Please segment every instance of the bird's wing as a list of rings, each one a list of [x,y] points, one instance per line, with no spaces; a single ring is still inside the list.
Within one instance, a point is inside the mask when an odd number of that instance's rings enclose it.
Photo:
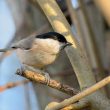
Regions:
[[[35,39],[35,37],[31,36],[29,37],[28,37],[17,42],[12,44],[11,48],[20,48],[26,50],[31,49],[33,43]]]

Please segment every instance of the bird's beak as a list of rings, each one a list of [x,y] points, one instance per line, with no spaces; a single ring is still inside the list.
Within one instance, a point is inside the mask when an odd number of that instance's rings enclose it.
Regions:
[[[60,50],[63,50],[65,47],[70,46],[73,44],[69,42],[66,43],[62,45]]]
[[[71,44],[73,43],[68,42],[64,45],[69,46],[73,45]]]

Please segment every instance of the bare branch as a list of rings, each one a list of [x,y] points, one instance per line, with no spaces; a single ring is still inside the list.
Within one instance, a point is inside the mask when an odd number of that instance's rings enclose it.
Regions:
[[[106,77],[108,78],[105,78],[99,82],[92,86],[83,91],[76,95],[70,98],[63,101],[55,106],[52,107],[46,110],[58,110],[63,108],[69,105],[78,101],[86,96],[90,95],[91,94],[104,86],[110,83],[110,76]]]
[[[80,101],[74,104],[72,104],[60,110],[80,110],[85,108],[90,107],[90,103],[86,100],[81,100],[83,101]],[[45,110],[49,110],[49,108],[51,108],[53,106],[58,106],[56,105],[60,103],[57,102],[52,102],[46,106]]]
[[[25,84],[31,81],[27,80],[24,80],[22,81],[14,82],[10,82],[5,85],[1,86],[0,87],[0,92],[2,92],[10,88],[12,88],[20,85]]]
[[[42,84],[47,85],[47,81],[44,79],[46,79],[45,76],[44,76],[41,74],[37,73],[27,70],[22,71],[22,75],[19,68],[17,72],[17,73],[17,74],[22,76],[32,81]],[[78,93],[79,91],[75,89],[70,87],[70,86],[62,84],[60,82],[50,79],[50,81],[48,85],[50,87],[56,89],[69,95],[74,95]]]

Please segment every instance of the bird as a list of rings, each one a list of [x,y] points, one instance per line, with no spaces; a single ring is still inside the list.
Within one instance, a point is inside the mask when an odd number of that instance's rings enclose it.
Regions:
[[[39,35],[33,34],[28,37],[25,38],[17,42],[12,44],[10,48],[4,49],[0,49],[0,52],[4,52],[10,50],[8,51],[12,50],[16,51],[19,61],[20,59],[21,64],[22,64],[29,67],[34,70],[36,69],[41,70],[47,66],[51,64],[55,61],[59,54],[64,48],[65,50],[65,47],[70,46],[73,44],[69,42],[68,42],[65,37],[61,34],[56,32],[46,32],[48,33],[44,33]]]

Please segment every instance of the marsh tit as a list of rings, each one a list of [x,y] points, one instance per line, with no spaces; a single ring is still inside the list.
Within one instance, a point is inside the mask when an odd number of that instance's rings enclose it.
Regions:
[[[48,65],[49,65],[55,61],[59,53],[67,46],[73,45],[71,43],[67,42],[66,38],[62,35],[56,32],[47,32],[49,33],[45,33],[40,35],[36,35],[34,34],[13,44],[11,47],[12,48],[6,49],[0,49],[0,52],[4,52],[8,50],[15,50],[19,59],[21,63],[32,67],[34,68],[41,69]]]

